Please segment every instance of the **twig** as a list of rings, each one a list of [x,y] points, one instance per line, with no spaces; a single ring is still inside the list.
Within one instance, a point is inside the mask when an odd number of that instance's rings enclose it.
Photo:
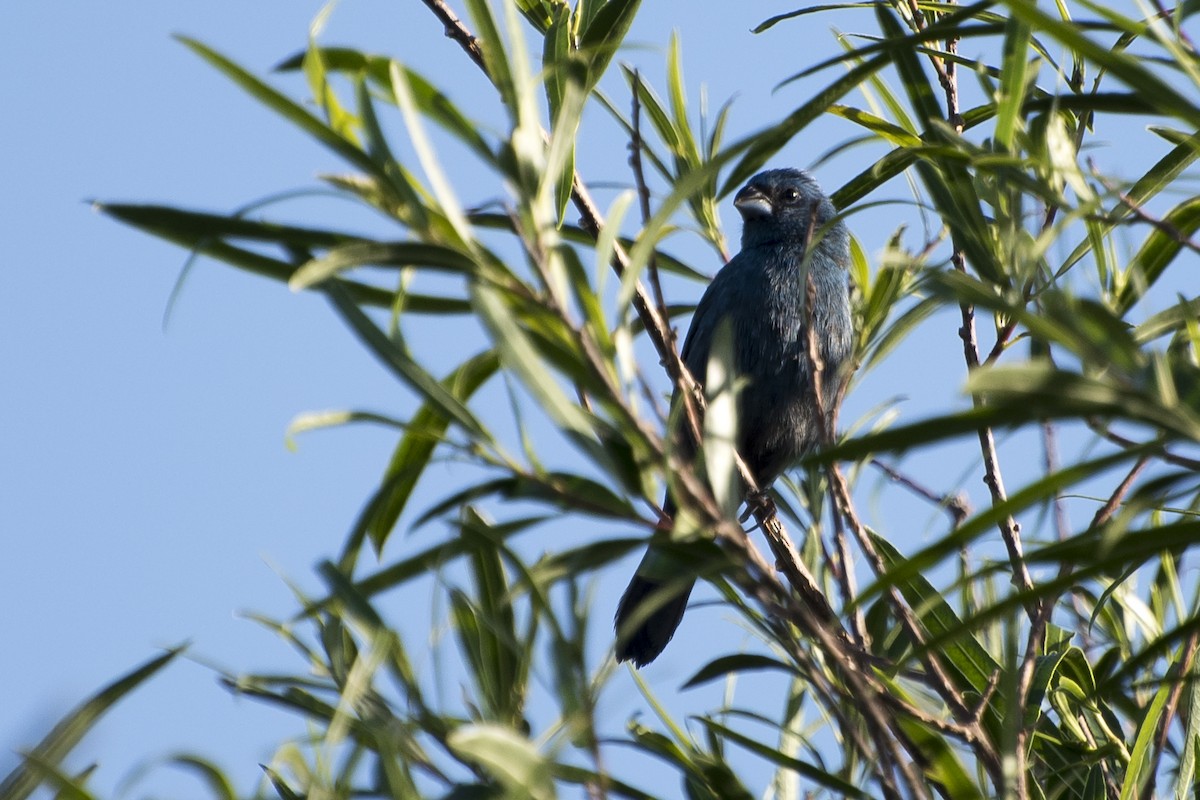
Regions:
[[[874,683],[873,673],[861,668],[879,661],[858,647],[844,629],[800,559],[772,507],[761,504],[754,510],[778,563],[798,597],[787,590],[739,526],[723,516],[710,491],[694,470],[671,459],[681,497],[712,521],[717,540],[731,550],[746,569],[732,578],[765,609],[781,607],[785,618],[797,625],[804,634],[819,642],[851,690],[876,743],[876,753],[888,766],[875,765],[875,773],[887,797],[902,797],[891,773],[892,768],[903,777],[911,797],[929,797],[928,790],[913,766],[925,759],[921,751],[904,733],[894,717],[887,715],[878,697],[887,693]],[[701,441],[700,414],[704,398],[678,354],[667,318],[650,298],[640,281],[636,282],[633,305],[672,380],[683,396],[688,424],[697,441]],[[478,41],[442,0],[421,0],[441,20],[447,36],[456,41],[490,79]],[[597,238],[605,226],[584,182],[574,174],[571,200],[580,215],[581,227]],[[615,245],[612,266],[619,276],[625,273],[629,261],[623,247]],[[620,407],[649,442],[661,440],[621,403]],[[600,356],[587,336],[583,347],[593,370]],[[739,463],[742,478],[751,491],[757,490],[753,476]],[[615,391],[606,370],[600,377],[607,391]]]
[[[921,655],[929,683],[947,705],[955,719],[968,722],[973,716],[934,653],[923,646],[926,639],[913,613],[895,586],[889,586],[887,594],[894,612]],[[806,291],[808,322],[806,326],[806,346],[812,372],[812,393],[816,410],[815,416],[823,447],[832,441],[831,423],[836,416],[836,403],[833,409],[826,409],[823,381],[824,364],[816,334],[816,321],[814,315],[816,287],[810,273],[807,277]],[[876,575],[883,576],[887,569],[854,509],[847,484],[837,464],[830,464],[826,471],[839,513],[853,532],[860,548],[867,557]],[[966,739],[976,746],[976,754],[989,770],[999,774],[999,762],[977,722],[972,727],[961,728]],[[857,597],[848,557],[849,547],[844,541],[839,549],[845,562],[843,571],[845,583],[842,591],[851,598]],[[816,213],[815,205],[809,218],[808,240],[811,240]]]
[[[904,601],[896,587],[892,584],[886,590],[892,607],[905,632],[919,653],[930,686],[943,700],[956,720],[964,725],[977,757],[994,779],[999,780],[1001,773],[1000,761],[988,737],[977,722],[973,722],[976,712],[969,707],[945,671],[937,654],[925,646],[926,638],[912,611]],[[837,464],[831,464],[828,469],[829,480],[834,487],[840,510],[876,575],[882,577],[886,574],[887,568],[855,510],[846,481]]]
[[[962,525],[972,514],[972,509],[968,498],[964,493],[946,494],[939,494],[902,473],[895,468],[876,458],[871,458],[870,464],[880,470],[892,480],[946,512],[951,518],[952,527],[956,528]]]
[[[1149,456],[1142,456],[1135,463],[1125,478],[1118,486],[1105,503],[1094,515],[1091,525],[1093,529],[1102,526],[1110,520],[1122,503],[1126,495],[1136,479],[1148,464]]]
[[[1120,200],[1121,204],[1137,219],[1150,225],[1165,234],[1178,244],[1200,254],[1200,244],[1190,238],[1173,224],[1146,211],[1143,206],[1127,194],[1119,190],[1097,170],[1093,160],[1088,158],[1088,167],[1094,177]]]
[[[1158,16],[1163,19],[1171,19],[1175,16],[1175,12],[1164,7],[1161,0],[1152,0]],[[1186,44],[1188,48],[1194,51],[1195,47],[1187,33],[1177,23],[1173,29],[1182,42]]]
[[[440,0],[421,0],[434,13],[443,24],[445,36],[457,42],[460,46],[490,80],[491,76],[487,69],[478,40],[470,32],[450,8]]]
[[[1143,448],[1147,445],[1135,441],[1112,431],[1096,417],[1088,417],[1085,422],[1091,430],[1109,441],[1126,449],[1137,448]],[[1169,451],[1165,447],[1161,447],[1155,454],[1156,457],[1166,463],[1200,472],[1200,460],[1193,459],[1178,455]]]
[[[1057,601],[1057,597],[1048,597],[1043,600],[1036,615],[1032,621],[1026,643],[1026,647],[1019,674],[1017,691],[1018,707],[1024,708],[1027,703],[1033,680],[1038,656],[1042,655],[1045,633]],[[1121,503],[1138,476],[1149,462],[1149,458],[1143,455],[1134,465],[1106,502],[1094,515],[1091,526],[1093,529],[1107,523]],[[1072,566],[1065,562],[1059,569],[1058,581],[1064,578],[1071,572]]]
[[[815,414],[820,446],[824,448],[832,444],[841,392],[830,410],[825,407],[824,381],[826,365],[820,351],[816,330],[816,285],[809,268],[811,248],[820,202],[814,199],[809,210],[804,248],[805,255],[805,320],[806,349],[811,373],[811,389],[816,410]],[[839,567],[835,572],[845,608],[854,608],[851,620],[852,628],[861,646],[867,647],[869,642],[863,610],[853,602],[858,597],[852,557],[844,527],[838,524],[833,532],[838,555]],[[834,505],[834,518],[838,519],[836,501]]]
[[[1045,472],[1048,477],[1059,471],[1059,464],[1056,430],[1052,422],[1045,420],[1041,426],[1043,439],[1044,461]],[[1056,489],[1054,493],[1053,504],[1056,531],[1060,540],[1066,540],[1070,535],[1069,525],[1066,513],[1065,504],[1060,491]]]
[[[640,72],[635,69],[633,75],[631,122],[630,163],[634,176],[643,225],[649,224],[652,214],[650,204],[650,193],[645,175],[641,154],[643,144],[640,125],[641,110],[640,97],[641,87]],[[668,319],[667,311],[654,252],[652,251],[647,262],[647,269],[658,310],[663,319]]]

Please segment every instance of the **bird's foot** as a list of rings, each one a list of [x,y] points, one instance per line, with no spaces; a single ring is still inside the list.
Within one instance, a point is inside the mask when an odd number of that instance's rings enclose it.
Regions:
[[[745,501],[746,508],[744,514],[740,517],[739,521],[744,523],[753,515],[761,513],[768,516],[772,516],[776,514],[776,506],[767,489],[762,491],[754,492],[747,494]]]

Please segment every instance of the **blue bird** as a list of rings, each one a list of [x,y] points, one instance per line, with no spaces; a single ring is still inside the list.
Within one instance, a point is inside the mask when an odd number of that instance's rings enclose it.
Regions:
[[[697,305],[681,355],[692,376],[703,385],[715,331],[724,319],[731,325],[735,375],[745,381],[737,402],[737,450],[763,491],[786,469],[819,444],[820,436],[806,326],[812,324],[824,368],[822,372],[823,404],[831,425],[835,405],[849,372],[843,366],[851,354],[853,333],[848,290],[849,236],[832,203],[806,171],[779,168],[755,175],[733,200],[744,221],[740,251],[717,274]],[[651,544],[620,601],[615,618],[617,659],[644,667],[663,651],[682,619],[694,580],[681,584],[687,569],[666,551]],[[685,425],[680,437],[681,455],[690,460],[697,447]],[[814,284],[815,298],[809,320],[806,269]],[[668,492],[662,507],[673,518],[677,506]]]

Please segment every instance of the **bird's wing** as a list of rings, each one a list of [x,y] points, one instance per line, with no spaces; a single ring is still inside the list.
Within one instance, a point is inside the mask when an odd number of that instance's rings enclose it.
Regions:
[[[733,291],[736,287],[735,277],[740,270],[742,253],[729,261],[717,274],[704,293],[694,313],[681,353],[682,359],[697,382],[703,387],[705,380],[713,335],[719,321],[728,314],[734,300]]]

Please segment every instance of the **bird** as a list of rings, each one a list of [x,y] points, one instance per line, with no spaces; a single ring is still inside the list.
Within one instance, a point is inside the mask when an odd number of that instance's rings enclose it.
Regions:
[[[819,446],[822,428],[817,415],[822,407],[828,416],[824,428],[830,431],[847,376],[854,338],[849,295],[849,233],[833,204],[808,172],[788,167],[757,173],[736,195],[733,203],[743,220],[740,251],[720,269],[698,302],[680,356],[691,374],[703,387],[715,331],[722,323],[731,325],[735,376],[745,382],[737,398],[737,450],[760,489],[765,491],[784,470]],[[617,661],[645,667],[662,653],[681,622],[694,581],[676,555],[652,541],[618,604],[615,620]],[[816,403],[808,326],[812,326],[823,367],[821,374],[823,404]],[[679,437],[680,455],[690,461],[698,449],[686,424]],[[678,506],[668,491],[662,508],[669,519],[674,516]],[[811,304],[808,298],[809,277],[815,289]]]

